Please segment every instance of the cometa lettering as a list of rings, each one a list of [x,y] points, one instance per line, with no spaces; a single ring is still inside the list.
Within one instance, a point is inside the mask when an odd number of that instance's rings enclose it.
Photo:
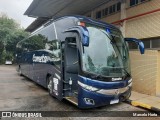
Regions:
[[[41,56],[35,56],[35,54],[34,54],[32,59],[34,63],[35,62],[46,63],[50,61],[51,61],[51,60],[49,56],[45,56],[44,54]]]

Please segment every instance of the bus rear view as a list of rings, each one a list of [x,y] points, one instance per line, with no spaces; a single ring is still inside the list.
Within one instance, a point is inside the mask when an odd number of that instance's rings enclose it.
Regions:
[[[135,42],[139,47],[141,53],[144,54],[144,46],[142,42],[134,38],[124,38],[121,33],[119,29],[109,24],[87,18],[80,16],[69,16],[51,22],[48,26],[53,27],[53,31],[48,31],[42,32],[46,27],[42,28],[39,32],[31,36],[39,35],[44,36],[45,40],[44,44],[45,48],[36,50],[31,49],[26,52],[21,53],[19,59],[23,59],[27,57],[29,62],[24,61],[20,60],[19,66],[19,70],[21,74],[28,77],[44,87],[48,89],[50,95],[54,96],[60,100],[65,99],[71,102],[76,105],[80,108],[90,108],[119,103],[119,102],[127,100],[131,96],[132,80],[130,66],[129,54],[129,50],[127,42]],[[55,33],[55,39],[51,40],[47,40],[50,36],[46,37],[45,32]],[[43,73],[36,70],[35,65],[40,69],[43,69]],[[32,75],[25,71],[27,70],[32,71]],[[18,46],[22,46],[23,42],[19,42]],[[42,58],[46,58],[44,63],[42,62]],[[65,22],[64,26],[61,25]]]

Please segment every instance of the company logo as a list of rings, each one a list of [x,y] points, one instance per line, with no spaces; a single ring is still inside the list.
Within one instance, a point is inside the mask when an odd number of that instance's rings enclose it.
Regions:
[[[118,81],[122,80],[122,78],[112,78],[112,81]]]
[[[33,62],[48,63],[46,62],[52,61],[50,57],[49,56],[45,56],[44,54],[41,56],[35,56],[35,54],[33,54],[33,59],[32,57]]]
[[[115,94],[118,95],[120,93],[118,89],[116,91],[115,89]]]

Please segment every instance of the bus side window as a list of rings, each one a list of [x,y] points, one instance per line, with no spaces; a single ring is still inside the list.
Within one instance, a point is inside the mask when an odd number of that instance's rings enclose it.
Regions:
[[[60,68],[61,62],[61,55],[60,42],[57,40],[52,40],[54,41],[50,41],[46,43],[45,48],[45,49],[49,51],[51,59],[52,59],[54,65],[55,65]]]

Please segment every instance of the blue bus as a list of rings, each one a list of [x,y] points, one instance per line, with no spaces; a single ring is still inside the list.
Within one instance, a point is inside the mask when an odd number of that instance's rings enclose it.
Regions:
[[[130,66],[128,42],[135,42],[139,47],[141,54],[144,54],[144,46],[143,42],[137,39],[133,38],[124,38],[120,30],[116,27],[110,24],[85,17],[81,16],[67,16],[51,20],[43,25],[38,29],[32,33],[29,37],[21,41],[17,45],[17,50],[20,52],[17,54],[18,68],[19,75],[23,75],[34,81],[38,84],[48,89],[49,94],[55,97],[60,100],[65,99],[71,102],[80,108],[84,109],[119,103],[119,102],[127,100],[131,96],[132,80]]]

